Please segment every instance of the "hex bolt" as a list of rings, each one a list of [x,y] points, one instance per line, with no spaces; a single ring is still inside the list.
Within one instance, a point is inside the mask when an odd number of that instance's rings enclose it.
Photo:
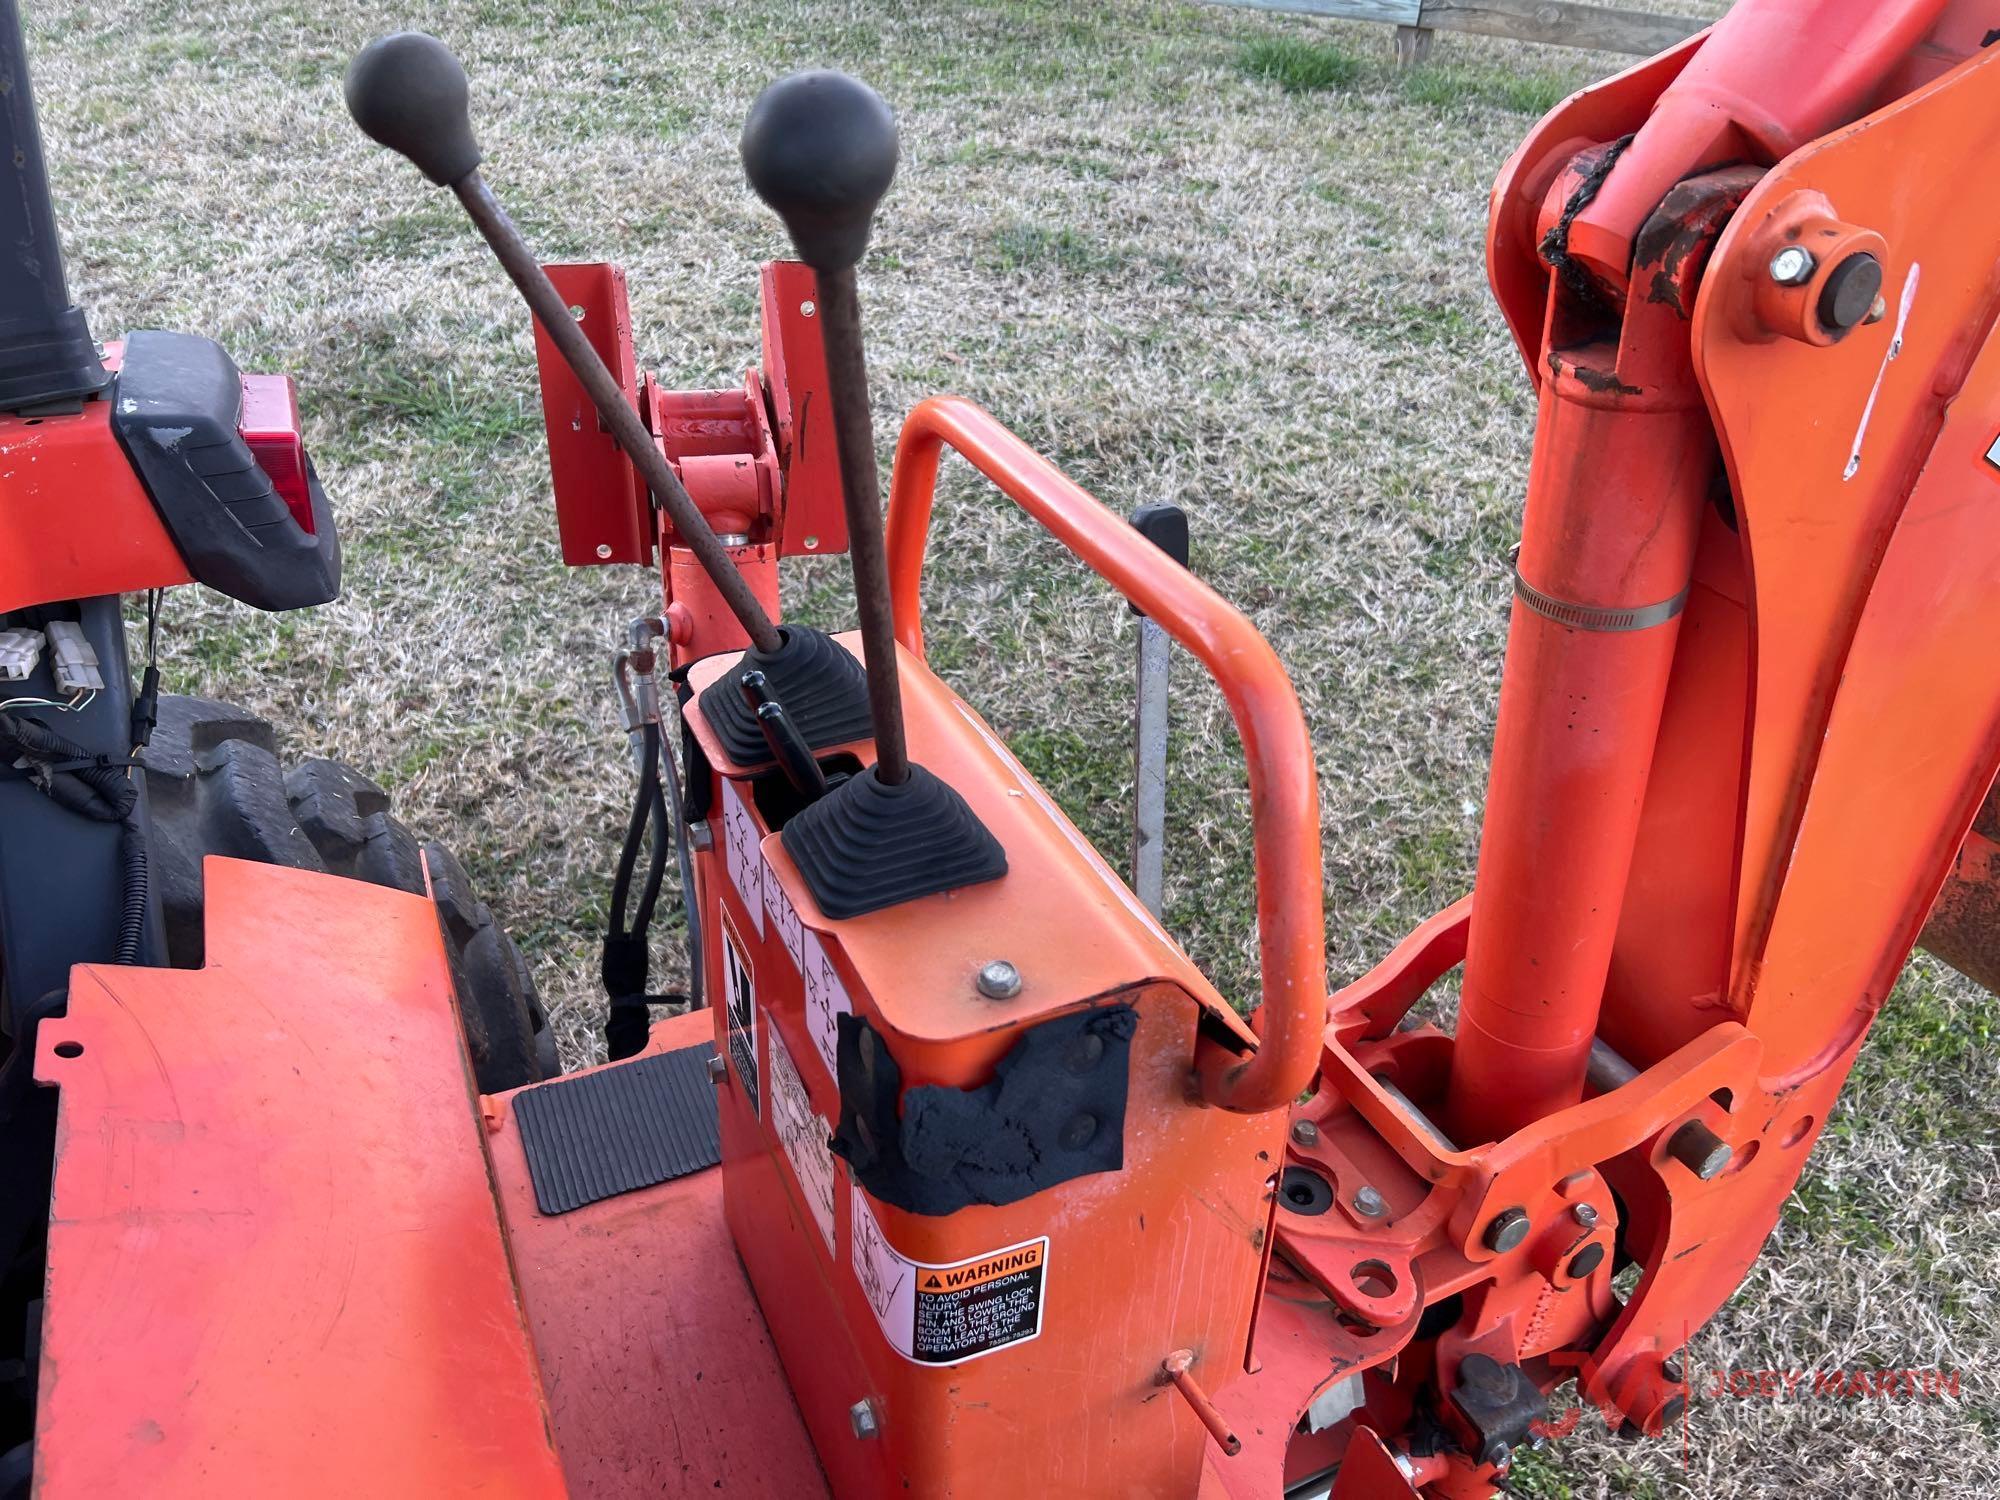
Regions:
[[[1732,1158],[1732,1149],[1699,1120],[1690,1120],[1680,1127],[1669,1141],[1668,1154],[1703,1181],[1712,1180],[1728,1166]]]
[[[1316,1123],[1308,1119],[1299,1119],[1291,1126],[1291,1138],[1294,1143],[1302,1147],[1312,1147],[1319,1142],[1319,1131]]]
[[[1776,252],[1769,263],[1769,272],[1775,282],[1783,286],[1800,286],[1809,281],[1817,268],[1817,262],[1812,253],[1802,246],[1789,245]]]
[[[1600,1216],[1599,1212],[1593,1204],[1581,1201],[1572,1208],[1572,1215],[1576,1223],[1586,1228],[1594,1227],[1598,1223]]]
[[[1379,1218],[1386,1213],[1387,1203],[1377,1189],[1371,1185],[1364,1185],[1355,1194],[1352,1200],[1352,1206],[1357,1213],[1368,1218]]]
[[[875,1438],[880,1433],[880,1423],[872,1398],[862,1398],[850,1407],[850,1423],[855,1438],[865,1440]]]
[[[724,1080],[726,1069],[726,1065],[722,1056],[718,1053],[710,1056],[706,1064],[707,1075],[711,1083],[719,1086]]]
[[[1680,1361],[1672,1357],[1663,1362],[1661,1373],[1664,1380],[1669,1384],[1680,1385],[1685,1383],[1685,1375],[1684,1368]]]
[[[1498,1253],[1507,1253],[1519,1247],[1527,1239],[1531,1226],[1529,1216],[1523,1208],[1517,1206],[1504,1209],[1489,1223],[1483,1240],[1488,1248]]]
[[[1022,979],[1020,973],[1012,963],[1003,959],[996,959],[986,964],[979,970],[976,980],[976,987],[980,995],[991,1000],[1011,1000],[1022,992]]]

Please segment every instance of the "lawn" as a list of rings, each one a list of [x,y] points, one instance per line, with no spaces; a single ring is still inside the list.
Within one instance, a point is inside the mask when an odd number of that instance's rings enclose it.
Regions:
[[[144,3],[112,9],[67,1],[32,5],[31,48],[74,287],[101,337],[148,325],[210,332],[246,366],[296,373],[312,445],[346,538],[346,595],[327,609],[272,619],[192,589],[171,597],[164,624],[170,687],[230,698],[275,718],[291,755],[339,755],[380,777],[412,826],[452,843],[525,946],[573,1063],[597,1048],[596,944],[630,777],[606,665],[625,620],[658,607],[657,584],[637,569],[564,570],[559,563],[526,314],[450,200],[356,135],[338,96],[345,59],[374,32],[417,23],[442,34],[468,63],[490,180],[546,259],[617,259],[628,268],[640,358],[671,386],[733,385],[756,355],[756,264],[782,250],[779,229],[740,182],[735,133],[757,88],[787,68],[829,62],[868,77],[900,111],[905,159],[862,276],[881,438],[920,396],[950,389],[982,402],[1116,510],[1171,498],[1191,513],[1196,569],[1257,621],[1292,672],[1319,750],[1332,976],[1352,978],[1416,922],[1470,888],[1534,403],[1483,281],[1485,195],[1499,164],[1541,111],[1618,59],[1444,35],[1426,67],[1397,70],[1386,31],[1182,4],[823,0],[679,7],[652,3]],[[1992,999],[1925,959],[1914,963],[1761,1264],[1691,1352],[1697,1395],[1687,1439],[1612,1443],[1591,1423],[1516,1479],[1532,1495],[1730,1496],[1961,1495],[2000,1491],[2000,1322],[1992,1297],[2000,1260]],[[941,493],[928,585],[933,661],[1119,864],[1129,799],[1130,615],[1078,566],[955,466]],[[1253,993],[1247,799],[1228,717],[1184,658],[1176,678],[1168,923],[1231,995]],[[1959,1399],[1704,1399],[1714,1370],[1856,1368],[1959,1369]],[[787,611],[830,629],[853,623],[842,560],[786,564]],[[684,951],[667,932],[655,973],[676,974]]]

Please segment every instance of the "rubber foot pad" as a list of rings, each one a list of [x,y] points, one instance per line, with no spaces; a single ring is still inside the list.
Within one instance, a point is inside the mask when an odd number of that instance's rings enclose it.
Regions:
[[[540,1213],[554,1215],[715,1166],[721,1157],[715,1089],[707,1069],[715,1048],[705,1043],[610,1066],[598,1071],[525,1089],[514,1096],[514,1109]]]

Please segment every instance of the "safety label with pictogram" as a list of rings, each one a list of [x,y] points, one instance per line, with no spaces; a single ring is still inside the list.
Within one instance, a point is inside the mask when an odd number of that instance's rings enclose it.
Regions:
[[[764,936],[765,906],[763,887],[764,864],[756,826],[734,781],[724,779],[722,783],[721,814],[726,868],[759,938]]]
[[[887,1242],[863,1191],[857,1186],[852,1194],[851,1246],[854,1271],[888,1342],[904,1357],[920,1364],[956,1364],[1037,1338],[1041,1331],[1049,1241],[1045,1236],[951,1263],[929,1264],[905,1256]]]
[[[722,924],[724,994],[727,1024],[727,1052],[754,1112],[761,1118],[763,1113],[758,1062],[758,1019],[753,970],[741,951],[741,944],[726,914]]]
[[[805,1085],[793,1062],[781,1028],[774,1024],[768,1029],[768,1056],[770,1068],[771,1123],[780,1140],[830,1256],[834,1248],[835,1168],[828,1144],[832,1132],[824,1119],[814,1114]]]
[[[762,870],[762,886],[767,916],[781,937],[785,948],[800,972],[803,985],[807,1028],[817,1053],[831,1078],[838,1079],[837,1046],[838,1016],[852,1013],[852,1001],[819,935],[803,925],[775,870],[766,862]]]
[[[800,918],[784,890],[776,872],[760,855],[763,898],[767,915],[775,925],[779,935],[795,966],[801,963],[803,933]]]

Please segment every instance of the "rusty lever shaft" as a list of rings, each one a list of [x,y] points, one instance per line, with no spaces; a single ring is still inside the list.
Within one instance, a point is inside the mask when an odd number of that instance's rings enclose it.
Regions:
[[[1163,1361],[1158,1379],[1161,1384],[1171,1384],[1186,1401],[1226,1457],[1235,1457],[1242,1449],[1242,1441],[1190,1373],[1196,1356],[1190,1348],[1172,1351]]]

